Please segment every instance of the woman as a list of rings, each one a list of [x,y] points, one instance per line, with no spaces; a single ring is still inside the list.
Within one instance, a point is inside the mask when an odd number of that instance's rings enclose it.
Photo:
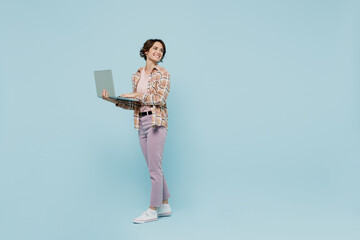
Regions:
[[[151,196],[149,208],[138,217],[133,220],[134,223],[143,223],[157,220],[159,216],[171,216],[171,209],[168,200],[170,196],[163,172],[162,165],[162,157],[168,128],[167,124],[168,118],[166,102],[170,88],[170,76],[167,70],[156,63],[161,62],[166,52],[166,48],[164,42],[159,39],[149,39],[144,44],[140,52],[140,56],[144,58],[146,62],[145,67],[140,67],[135,74],[132,75],[132,82],[133,92],[120,95],[122,97],[138,99],[139,102],[116,101],[109,98],[107,91],[104,89],[102,94],[103,98],[114,103],[119,107],[130,110],[134,110],[134,125],[137,130],[142,151],[146,160],[150,175],[151,183]]]

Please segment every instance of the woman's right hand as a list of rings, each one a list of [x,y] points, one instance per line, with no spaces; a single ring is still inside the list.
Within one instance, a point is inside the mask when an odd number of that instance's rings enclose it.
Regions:
[[[108,93],[106,89],[103,89],[102,94],[102,98],[106,100],[110,101],[110,99]]]
[[[102,96],[103,99],[111,102],[115,104],[119,102],[118,101],[114,99],[109,98],[109,97],[108,93],[106,89],[103,89]]]

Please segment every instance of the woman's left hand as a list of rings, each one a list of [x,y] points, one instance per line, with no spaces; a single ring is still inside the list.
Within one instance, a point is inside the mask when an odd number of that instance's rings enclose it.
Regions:
[[[127,98],[140,99],[143,95],[143,93],[126,93],[119,96],[122,97]]]

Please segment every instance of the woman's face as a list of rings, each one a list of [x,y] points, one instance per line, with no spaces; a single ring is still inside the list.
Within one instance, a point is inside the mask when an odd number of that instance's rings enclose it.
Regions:
[[[151,60],[155,62],[159,62],[162,58],[164,49],[163,48],[162,44],[159,42],[155,42],[151,48],[146,52],[145,53],[147,57],[147,60]]]

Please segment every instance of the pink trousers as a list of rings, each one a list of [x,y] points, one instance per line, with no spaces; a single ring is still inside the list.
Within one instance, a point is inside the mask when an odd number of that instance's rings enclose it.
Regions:
[[[170,194],[167,185],[163,172],[162,165],[162,161],[165,142],[167,134],[167,129],[162,126],[154,128],[151,127],[152,115],[147,115],[140,118],[140,129],[138,132],[140,144],[148,167],[151,181],[151,192],[150,207],[160,207],[163,200],[170,198]]]

